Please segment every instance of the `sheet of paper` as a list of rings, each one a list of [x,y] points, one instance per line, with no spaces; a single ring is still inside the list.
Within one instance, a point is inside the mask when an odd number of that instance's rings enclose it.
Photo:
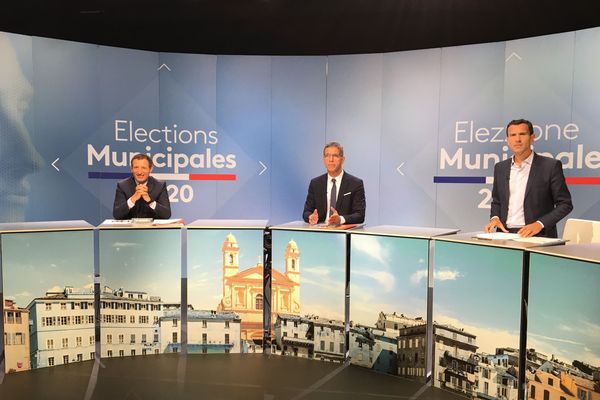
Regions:
[[[519,238],[519,235],[515,233],[496,232],[492,232],[490,233],[480,233],[476,235],[476,238],[488,240],[508,240],[512,239]]]

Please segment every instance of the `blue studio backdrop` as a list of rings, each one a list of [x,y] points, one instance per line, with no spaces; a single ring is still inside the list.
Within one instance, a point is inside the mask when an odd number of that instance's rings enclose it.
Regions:
[[[346,156],[345,170],[364,179],[367,198],[367,223],[451,227],[479,231],[488,219],[494,163],[510,155],[505,142],[505,125],[510,119],[523,117],[534,121],[537,137],[535,151],[561,159],[576,206],[570,217],[597,219],[600,215],[600,111],[600,28],[506,42],[380,54],[328,56],[228,56],[157,53],[0,33],[0,222],[85,219],[94,225],[111,216],[116,181],[128,174],[130,153],[147,152],[155,158],[154,172],[168,181],[173,213],[189,222],[199,218],[269,219],[273,224],[300,219],[309,179],[324,172],[321,155],[323,143],[336,140],[344,144]]]

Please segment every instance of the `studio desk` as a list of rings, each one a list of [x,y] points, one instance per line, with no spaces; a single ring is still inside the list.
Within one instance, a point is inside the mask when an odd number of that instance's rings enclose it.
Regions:
[[[199,220],[187,225],[127,226],[106,221],[96,228],[83,221],[0,224],[2,300],[4,317],[0,329],[5,339],[0,349],[4,373],[101,358],[173,353],[246,353],[261,352],[352,364],[423,382],[471,397],[525,399],[532,389],[543,393],[551,373],[562,387],[583,391],[597,376],[577,373],[600,354],[600,294],[600,245],[564,245],[545,247],[511,241],[478,240],[471,234],[456,234],[456,229],[389,226],[361,227],[351,230],[322,229],[298,221],[269,227],[266,220]]]

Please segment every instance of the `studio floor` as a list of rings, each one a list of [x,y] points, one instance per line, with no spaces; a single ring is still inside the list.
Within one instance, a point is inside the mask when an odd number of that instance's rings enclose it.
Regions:
[[[0,388],[0,400],[35,399],[86,400],[187,399],[300,400],[402,399],[411,400],[460,400],[464,397],[402,378],[382,374],[364,368],[291,357],[269,356],[260,354],[204,355],[168,355],[103,359],[96,365],[92,361],[5,375]]]

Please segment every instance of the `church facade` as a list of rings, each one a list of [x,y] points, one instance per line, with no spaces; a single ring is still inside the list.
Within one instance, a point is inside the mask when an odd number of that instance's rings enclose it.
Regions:
[[[263,310],[264,306],[263,279],[263,267],[262,262],[240,271],[239,258],[240,248],[234,235],[230,232],[224,240],[222,248],[223,295],[220,303],[217,308],[220,311],[233,311],[241,317],[241,338],[250,342],[261,343],[263,334]],[[291,239],[287,244],[284,256],[284,273],[272,268],[272,283],[271,320],[275,321],[279,313],[299,315],[301,310],[300,295],[300,254],[297,244]]]

